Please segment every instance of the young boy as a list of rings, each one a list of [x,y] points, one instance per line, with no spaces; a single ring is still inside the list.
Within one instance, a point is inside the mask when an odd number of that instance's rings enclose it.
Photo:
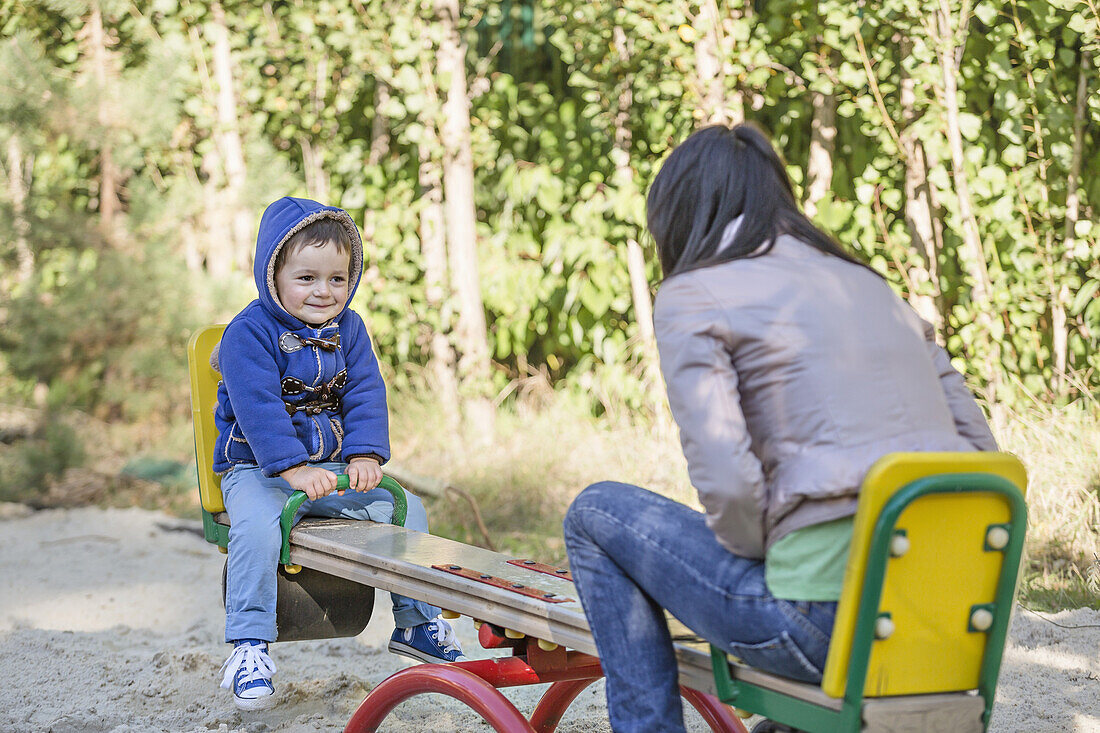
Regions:
[[[363,319],[348,307],[363,269],[363,244],[348,212],[309,200],[286,197],[268,206],[260,221],[254,270],[259,297],[238,314],[225,329],[216,357],[222,375],[215,418],[219,433],[215,448],[214,470],[222,475],[221,489],[231,525],[228,548],[225,639],[235,648],[223,667],[222,687],[232,689],[236,706],[247,711],[268,708],[276,702],[271,678],[276,670],[268,654],[268,643],[276,640],[276,574],[281,541],[279,517],[287,497],[296,489],[309,496],[298,514],[390,522],[393,498],[380,485],[383,464],[389,459],[388,418],[385,388]],[[394,631],[388,649],[429,663],[464,660],[451,627],[433,606],[393,594]],[[406,528],[428,532],[426,512],[418,498],[409,493]],[[337,471],[347,471],[352,491],[336,494]]]

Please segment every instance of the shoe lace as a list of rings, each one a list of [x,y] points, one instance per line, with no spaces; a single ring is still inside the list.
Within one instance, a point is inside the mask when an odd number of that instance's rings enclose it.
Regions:
[[[220,687],[228,689],[234,685],[234,679],[243,673],[239,683],[243,684],[258,679],[268,679],[277,672],[275,665],[263,647],[246,644],[242,644],[235,647],[234,651],[222,666],[223,677]]]
[[[432,622],[434,629],[432,635],[440,646],[446,652],[452,652],[456,651],[461,653],[461,649],[458,647],[455,633],[450,624],[444,621],[438,619]]]

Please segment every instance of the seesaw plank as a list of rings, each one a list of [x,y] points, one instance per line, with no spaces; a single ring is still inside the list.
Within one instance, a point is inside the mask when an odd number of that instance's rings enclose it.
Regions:
[[[510,563],[513,557],[455,541],[394,526],[349,520],[307,519],[291,531],[291,562],[378,588],[420,599],[446,609],[573,649],[595,655],[596,648],[573,582]],[[682,683],[704,692],[715,692],[708,647],[700,642],[676,644]],[[572,599],[566,602],[549,603],[431,567],[448,562]],[[691,634],[674,620],[674,635]]]

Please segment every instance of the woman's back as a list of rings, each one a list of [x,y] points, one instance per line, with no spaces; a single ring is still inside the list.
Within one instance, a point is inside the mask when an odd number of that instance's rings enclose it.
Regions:
[[[852,514],[859,485],[870,464],[887,452],[996,449],[981,414],[924,322],[872,271],[809,246],[790,236],[780,236],[768,253],[693,270],[666,280],[658,296],[655,317],[662,367],[692,478],[721,541],[730,548],[753,557],[790,530]]]
[[[860,485],[871,464],[890,452],[996,450],[983,415],[931,330],[871,271],[801,213],[786,167],[763,133],[750,124],[699,129],[667,156],[647,195],[647,223],[665,276],[653,311],[661,366],[692,482],[706,511],[700,512],[639,487],[610,482],[591,485],[575,499],[563,523],[570,566],[602,660],[612,726],[617,731],[683,730],[675,655],[662,608],[668,610],[696,633],[749,665],[804,682],[820,683],[836,613]]]

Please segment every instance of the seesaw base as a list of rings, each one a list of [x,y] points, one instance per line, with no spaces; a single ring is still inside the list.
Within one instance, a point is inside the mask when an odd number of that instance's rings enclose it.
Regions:
[[[391,675],[366,697],[347,724],[344,733],[374,733],[396,706],[408,698],[425,693],[443,694],[463,702],[480,715],[497,733],[552,733],[570,705],[583,690],[603,676],[598,658],[561,647],[547,651],[527,639],[511,640],[495,633],[489,624],[484,624],[479,633],[479,639],[485,647],[513,646],[513,656],[500,658],[452,663],[419,665]],[[699,713],[715,733],[746,733],[745,727],[732,710],[711,695],[681,686],[681,694]],[[531,716],[527,718],[500,692],[499,688],[550,683]]]

